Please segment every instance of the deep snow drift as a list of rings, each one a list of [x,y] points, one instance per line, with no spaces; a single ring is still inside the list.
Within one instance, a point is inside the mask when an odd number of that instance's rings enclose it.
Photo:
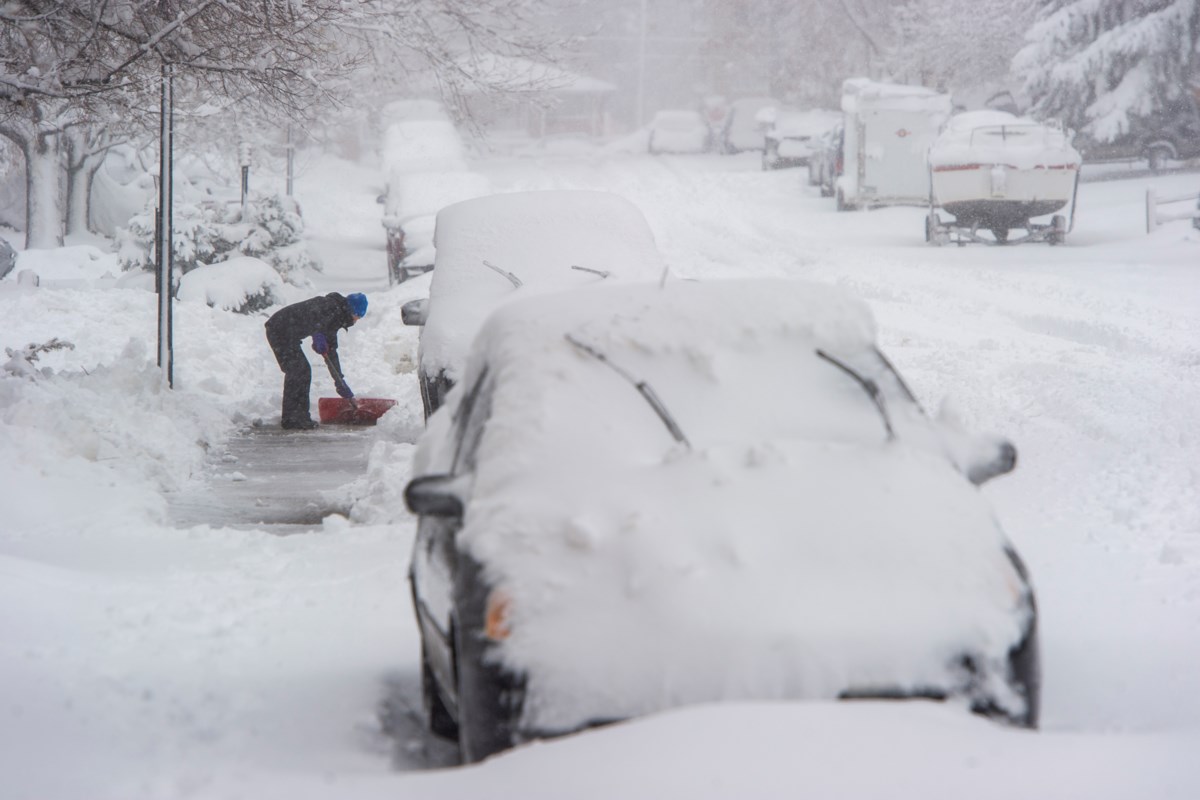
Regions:
[[[1041,609],[1044,679],[1042,731],[1024,734],[933,704],[764,704],[690,708],[518,750],[469,769],[404,772],[446,763],[445,751],[420,736],[412,723],[383,725],[377,713],[384,696],[416,713],[418,653],[405,579],[413,526],[400,500],[422,414],[414,376],[415,332],[399,323],[399,306],[427,291],[428,277],[387,291],[376,166],[315,159],[296,185],[314,243],[327,268],[309,288],[285,287],[293,300],[328,290],[368,292],[372,310],[340,343],[347,379],[360,394],[400,399],[378,428],[368,475],[341,489],[353,499],[351,519],[332,517],[313,533],[282,538],[259,531],[172,527],[167,498],[207,477],[206,452],[237,426],[277,417],[281,376],[262,337],[262,317],[242,316],[187,300],[176,305],[176,389],[165,390],[155,363],[155,297],[143,281],[118,280],[111,255],[93,247],[24,255],[18,268],[47,263],[40,289],[0,282],[0,346],[14,350],[58,338],[75,346],[44,353],[30,368],[0,373],[0,766],[7,796],[18,798],[244,797],[727,796],[1193,798],[1200,794],[1200,691],[1200,478],[1199,233],[1182,221],[1145,235],[1142,201],[1147,185],[1166,195],[1200,189],[1194,173],[1083,184],[1076,226],[1064,246],[929,248],[922,243],[922,208],[839,214],[803,182],[803,170],[762,173],[756,155],[655,158],[576,151],[472,163],[500,191],[581,187],[614,191],[643,209],[671,272],[684,277],[779,275],[835,283],[867,300],[878,320],[881,344],[928,409],[946,408],[972,429],[1002,431],[1019,446],[1018,469],[984,488],[1004,528],[1028,561]],[[317,370],[314,396],[331,389]]]

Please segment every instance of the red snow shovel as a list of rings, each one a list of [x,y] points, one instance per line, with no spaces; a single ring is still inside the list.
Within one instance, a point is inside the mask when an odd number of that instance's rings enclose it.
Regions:
[[[380,398],[359,398],[323,397],[318,399],[318,408],[320,423],[325,424],[373,425],[386,411],[397,404],[396,400]]]
[[[323,397],[318,399],[318,410],[320,422],[326,424],[373,425],[389,409],[397,404],[394,399],[374,398],[361,398]],[[326,353],[324,359],[336,385],[340,387],[345,385],[345,380]]]

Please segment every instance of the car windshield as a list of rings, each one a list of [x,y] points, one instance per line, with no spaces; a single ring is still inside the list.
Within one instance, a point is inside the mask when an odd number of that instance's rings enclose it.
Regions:
[[[563,424],[590,430],[596,420],[605,420],[603,441],[587,445],[618,449],[622,447],[661,449],[674,425],[694,447],[791,439],[826,442],[878,443],[893,436],[892,416],[900,416],[896,431],[919,410],[887,363],[874,349],[842,357],[811,348],[782,354],[775,349],[653,352],[632,342],[628,347],[603,352],[607,361],[621,369],[608,368],[593,356],[576,366],[579,375],[546,385],[552,395],[537,402],[560,409],[572,420]],[[633,391],[639,383],[653,387],[654,401]],[[671,420],[665,427],[661,407]]]

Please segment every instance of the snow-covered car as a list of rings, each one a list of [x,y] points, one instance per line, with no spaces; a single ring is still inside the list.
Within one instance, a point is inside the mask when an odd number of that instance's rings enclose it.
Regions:
[[[4,278],[15,266],[17,259],[17,254],[15,250],[6,239],[0,236],[0,279]]]
[[[816,145],[814,154],[809,161],[809,184],[819,187],[821,196],[826,197],[834,196],[837,179],[841,175],[843,162],[843,126],[841,122],[820,136]]]
[[[440,104],[429,100],[402,100],[387,104],[379,113],[384,127],[380,153],[386,186],[378,201],[385,206],[382,221],[386,236],[389,283],[397,283],[433,268],[432,220],[441,207],[451,203],[488,193],[491,188],[484,177],[471,171],[468,166],[466,146],[460,134]]]
[[[435,260],[434,234],[436,214],[444,207],[469,199],[491,194],[491,185],[486,176],[472,170],[456,170],[441,172],[411,172],[395,176],[384,199],[383,224],[387,233],[389,273],[391,282],[399,283],[433,268]]]
[[[765,97],[748,97],[733,101],[725,123],[721,144],[724,152],[730,154],[746,151],[761,151],[764,146],[764,124],[758,118],[759,112],[766,108],[776,107],[780,105],[776,99]]]
[[[630,280],[654,280],[662,277],[665,266],[645,217],[631,202],[613,193],[584,190],[549,190],[491,195],[449,205],[437,214],[434,238],[436,253],[428,297],[406,303],[402,318],[406,324],[422,326],[418,359],[418,373],[426,418],[441,405],[447,391],[460,377],[468,349],[480,326],[493,309],[512,300],[548,290]]]
[[[458,741],[465,761],[474,761],[522,742],[680,706],[712,702],[914,698],[946,701],[1017,726],[1036,727],[1039,704],[1039,663],[1034,593],[1021,561],[975,485],[1013,469],[1016,451],[1002,438],[970,435],[926,416],[876,344],[873,320],[865,304],[838,288],[775,278],[614,285],[544,295],[497,309],[477,337],[461,381],[420,439],[405,502],[420,518],[409,574],[420,635],[425,709],[432,732]]]
[[[1075,143],[1086,163],[1100,163],[1108,161],[1122,161],[1145,160],[1151,170],[1158,171],[1168,168],[1176,162],[1200,158],[1200,127],[1190,115],[1171,119],[1143,120],[1129,133],[1105,142],[1086,135],[1076,136]]]
[[[682,110],[664,110],[656,112],[649,125],[648,151],[652,154],[669,153],[683,153],[687,154],[702,153],[708,149],[709,139],[709,128],[702,115],[698,111]]]
[[[808,109],[804,110],[783,108],[760,111],[760,119],[765,119],[764,148],[761,167],[766,170],[806,166],[816,154],[821,135],[837,125],[841,118],[840,112],[823,109]]]

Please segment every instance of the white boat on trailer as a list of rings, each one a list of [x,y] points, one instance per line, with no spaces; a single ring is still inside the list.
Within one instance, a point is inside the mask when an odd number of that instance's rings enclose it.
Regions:
[[[991,244],[1012,244],[1028,242],[1062,243],[1072,227],[1081,160],[1080,154],[1072,147],[1068,133],[1055,123],[1042,123],[1001,111],[983,110],[960,113],[949,120],[930,148],[928,157],[930,172],[930,207],[926,222],[926,240],[934,245],[975,242]],[[1056,213],[1070,206],[1069,217]],[[1012,238],[1009,232],[1023,230],[1023,235]],[[949,214],[953,219],[945,221],[939,211]],[[1049,221],[1034,221],[1052,214]],[[990,231],[991,237],[981,235],[980,231]]]

